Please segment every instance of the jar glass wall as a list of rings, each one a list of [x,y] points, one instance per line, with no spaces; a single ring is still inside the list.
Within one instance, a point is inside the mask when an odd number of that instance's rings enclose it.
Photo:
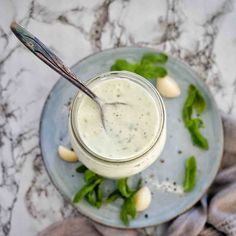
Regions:
[[[96,103],[81,92],[77,94],[72,103],[69,121],[69,131],[72,147],[77,154],[80,161],[91,170],[100,175],[110,178],[119,178],[133,175],[143,170],[152,164],[160,155],[163,149],[166,138],[166,116],[164,104],[160,95],[151,83],[142,77],[136,74],[124,71],[113,72],[115,71],[102,74],[91,79],[87,82],[87,86],[106,102],[112,102],[117,101],[126,104],[113,107],[108,107],[104,114],[106,121],[106,128],[102,127],[100,117],[99,110]]]

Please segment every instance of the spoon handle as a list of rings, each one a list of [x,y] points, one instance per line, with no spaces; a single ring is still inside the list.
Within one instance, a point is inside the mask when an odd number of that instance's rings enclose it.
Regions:
[[[21,26],[15,22],[12,22],[11,26],[10,27],[13,32],[20,41],[34,54],[40,59],[53,69],[80,89],[90,97],[95,100],[97,99],[97,96],[81,82],[77,79],[76,75],[68,68],[70,67],[65,66],[61,59],[59,58],[47,47],[37,38]]]

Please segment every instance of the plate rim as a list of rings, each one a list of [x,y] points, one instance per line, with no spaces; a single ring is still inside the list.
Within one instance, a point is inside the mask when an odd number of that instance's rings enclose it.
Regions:
[[[155,226],[160,225],[174,219],[190,209],[192,207],[202,198],[212,184],[218,172],[220,167],[224,149],[224,140],[223,125],[220,113],[214,97],[213,96],[209,88],[198,72],[193,69],[190,65],[178,58],[172,56],[165,52],[168,56],[168,57],[172,58],[182,64],[186,67],[193,73],[197,75],[199,79],[204,84],[211,101],[216,109],[217,115],[216,119],[220,126],[219,128],[220,138],[219,136],[221,147],[219,148],[219,152],[221,156],[217,165],[214,172],[211,177],[212,177],[209,182],[201,192],[202,192],[201,196],[187,206],[180,212],[175,216],[170,219],[162,221],[156,224],[151,224],[144,226],[136,227],[132,226],[118,225],[111,224],[104,222],[102,222],[92,216],[88,214],[77,205],[74,205],[71,201],[61,189],[57,185],[53,178],[50,174],[50,172],[46,164],[42,146],[42,127],[43,119],[46,109],[49,100],[53,91],[60,82],[63,76],[60,76],[53,85],[51,89],[50,89],[42,107],[39,122],[39,145],[41,157],[48,176],[51,182],[57,191],[62,197],[65,200],[75,209],[82,215],[89,218],[97,223],[110,227],[114,228],[123,229],[135,229]],[[73,70],[74,67],[91,57],[106,52],[118,50],[132,49],[134,50],[145,49],[151,51],[158,52],[162,52],[154,47],[140,46],[128,46],[126,47],[119,47],[117,48],[113,47],[102,50],[88,55],[79,60],[70,67]]]

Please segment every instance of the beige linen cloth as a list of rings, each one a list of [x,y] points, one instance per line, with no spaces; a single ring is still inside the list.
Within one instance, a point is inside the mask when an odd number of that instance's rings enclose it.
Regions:
[[[40,236],[103,236],[138,236],[151,235],[186,236],[192,236],[199,235],[201,236],[236,235],[236,121],[231,120],[223,115],[224,133],[224,151],[221,168],[214,182],[208,191],[196,205],[192,208],[165,225],[165,230],[161,234],[156,231],[148,233],[148,230],[136,229],[138,230],[122,230],[104,226],[82,216],[77,218],[71,218],[54,224],[50,226],[42,232],[37,235]]]

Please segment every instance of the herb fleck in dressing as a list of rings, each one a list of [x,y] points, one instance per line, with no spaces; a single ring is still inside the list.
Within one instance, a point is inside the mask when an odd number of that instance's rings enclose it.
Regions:
[[[90,86],[90,87],[95,94],[107,102],[120,102],[128,104],[126,105],[106,106],[104,111],[106,130],[104,128],[101,122],[100,112],[98,107],[91,99],[84,95],[79,107],[77,115],[78,116],[77,125],[80,137],[89,150],[106,159],[115,160],[127,160],[143,154],[146,151],[156,142],[160,119],[160,115],[157,108],[154,100],[147,90],[137,83],[125,78],[114,78],[112,79],[100,80],[100,81]]]

